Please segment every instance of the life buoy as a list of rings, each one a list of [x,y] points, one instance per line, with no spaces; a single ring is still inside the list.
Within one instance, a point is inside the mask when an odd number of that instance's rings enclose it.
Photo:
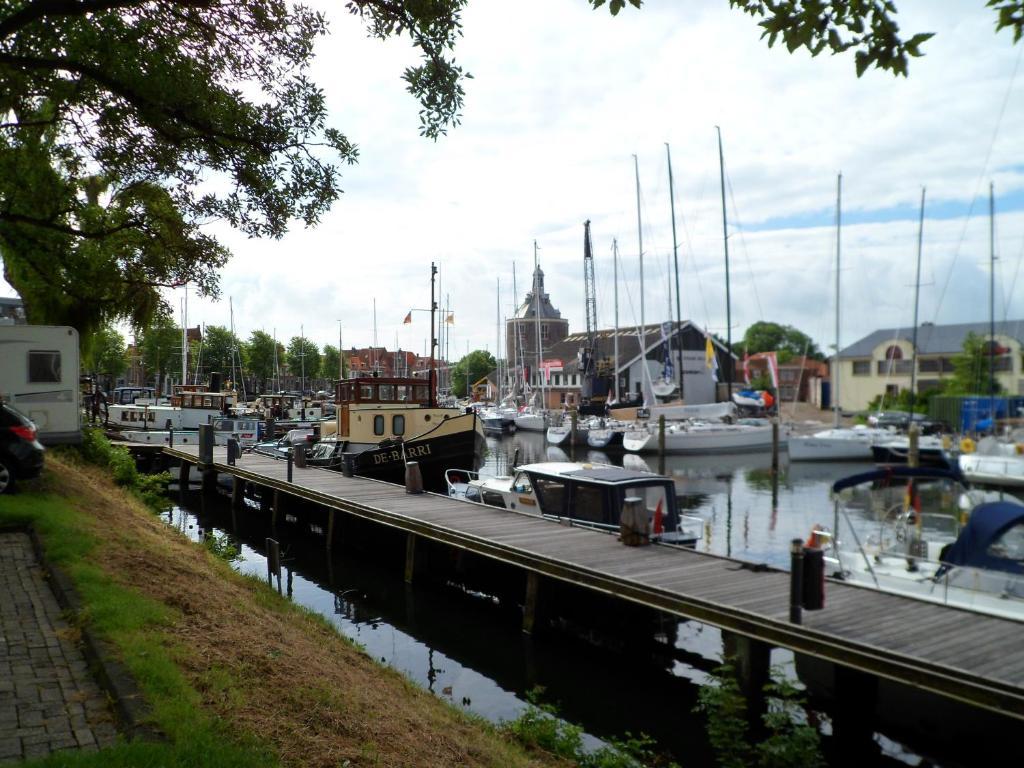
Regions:
[[[976,446],[974,440],[969,437],[965,437],[961,439],[959,446],[962,453],[969,454],[975,452]]]

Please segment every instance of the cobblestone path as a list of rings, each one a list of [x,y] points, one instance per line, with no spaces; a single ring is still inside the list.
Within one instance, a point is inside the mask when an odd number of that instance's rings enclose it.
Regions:
[[[80,650],[36,559],[29,537],[23,533],[0,533],[0,764],[41,757],[60,749],[95,749],[112,744],[117,737],[111,713],[104,695],[91,676]]]

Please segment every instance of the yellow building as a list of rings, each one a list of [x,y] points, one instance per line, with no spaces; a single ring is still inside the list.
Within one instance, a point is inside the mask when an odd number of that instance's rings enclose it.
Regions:
[[[841,408],[846,411],[864,410],[870,401],[882,394],[894,396],[911,388],[914,360],[913,329],[885,329],[876,331],[839,352],[838,392],[833,384],[833,397],[837,397]],[[937,388],[953,373],[953,358],[962,352],[964,339],[972,332],[987,341],[992,338],[989,323],[974,323],[947,325],[924,323],[917,329],[916,392],[922,392]],[[995,322],[994,368],[997,380],[1005,392],[1014,395],[1024,394],[1024,369],[1022,365],[1022,351],[1024,335],[1024,320]]]

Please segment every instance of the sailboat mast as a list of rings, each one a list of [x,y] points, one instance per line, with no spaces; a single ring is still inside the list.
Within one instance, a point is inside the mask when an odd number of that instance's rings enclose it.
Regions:
[[[618,292],[618,254],[617,239],[613,239],[613,272],[614,294],[614,318],[613,357],[614,395],[616,404],[620,402],[619,368],[619,351],[618,347],[619,337]]]
[[[716,126],[720,163],[720,179],[725,265],[726,306],[727,318],[727,347],[729,358],[727,372],[728,401],[732,402],[733,367],[731,337],[731,304],[729,266],[728,237],[727,226],[724,169],[724,158],[720,127]]]
[[[537,374],[539,378],[539,383],[541,394],[542,408],[546,409],[547,405],[546,394],[544,385],[545,381],[542,373],[543,359],[541,324],[541,307],[538,254],[539,249],[536,240],[534,242],[534,261],[535,267],[533,279],[534,285],[535,315],[535,321],[537,352]]]
[[[668,167],[673,248],[674,271],[675,276],[676,310],[676,341],[678,345],[678,370],[679,396],[682,401],[684,397],[683,382],[683,341],[681,333],[681,299],[679,277],[677,236],[676,227],[676,220],[674,206],[674,189],[671,157],[669,143],[665,143],[666,148]]]
[[[496,279],[496,292],[497,296],[496,309],[496,345],[495,358],[496,366],[497,402],[501,401],[502,388],[501,363],[501,302],[500,277]]]
[[[435,298],[435,280],[437,273],[437,268],[432,261],[431,268],[431,312],[430,325],[431,329],[430,352],[428,379],[429,395],[429,407],[436,407],[435,376],[435,349],[437,345],[435,333],[435,316],[437,305]]]
[[[187,323],[187,282],[184,286],[184,293],[182,315],[182,385],[187,384],[188,348]]]
[[[839,354],[840,346],[840,258],[841,204],[842,174],[839,172],[837,180],[836,227],[836,264],[835,287],[836,314],[835,319],[835,353],[833,367],[833,403],[834,425],[837,429],[840,424],[839,388],[840,370]]]
[[[644,278],[644,268],[641,219],[640,192],[637,155],[633,155],[634,163],[636,192],[638,232],[639,262],[640,290],[640,314],[641,338],[640,350],[644,371],[646,371],[646,338],[645,315]]]
[[[990,237],[990,328],[989,355],[989,388],[990,418],[992,422],[993,434],[995,434],[995,396],[996,392],[994,358],[995,352],[994,297],[995,248],[994,241],[994,183],[990,181],[989,209],[990,219],[989,223]]]
[[[925,197],[925,188],[922,186],[917,249],[917,259],[915,285],[915,294],[912,339],[912,353],[910,399],[910,406],[911,420],[914,410],[916,391],[916,360],[918,345],[917,339],[920,284],[920,277],[923,235],[923,228]]]

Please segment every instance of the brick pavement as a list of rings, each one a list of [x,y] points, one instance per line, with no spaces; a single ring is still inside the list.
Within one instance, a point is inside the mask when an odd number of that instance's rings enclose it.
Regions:
[[[112,744],[117,736],[107,699],[91,676],[82,652],[74,640],[74,631],[62,617],[60,608],[36,558],[28,535],[23,533],[0,533],[0,764],[41,757],[64,748],[93,750]]]

